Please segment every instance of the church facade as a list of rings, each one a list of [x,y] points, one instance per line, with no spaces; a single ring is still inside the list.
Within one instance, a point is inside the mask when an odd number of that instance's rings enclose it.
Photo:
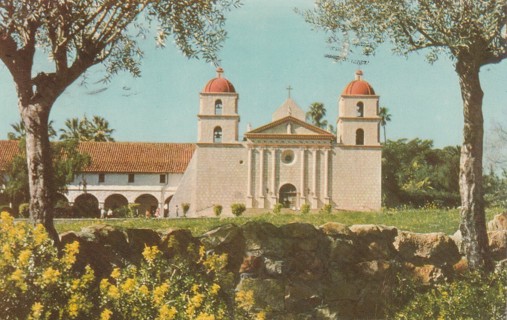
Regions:
[[[363,80],[361,71],[356,72],[356,79],[349,83],[339,98],[339,115],[337,123],[337,137],[329,132],[305,122],[305,113],[290,97],[273,113],[272,122],[245,133],[243,141],[238,141],[238,94],[232,84],[223,77],[223,70],[219,68],[216,77],[208,82],[200,96],[200,107],[198,117],[198,140],[194,154],[169,205],[172,212],[180,203],[190,203],[190,215],[212,215],[213,204],[221,204],[226,210],[233,203],[244,203],[247,208],[259,208],[270,209],[277,203],[281,203],[286,207],[297,209],[306,203],[315,210],[327,204],[335,208],[346,210],[378,210],[381,206],[381,160],[379,99],[370,84]]]
[[[239,127],[240,116],[238,101],[239,96],[232,83],[223,76],[223,70],[218,68],[216,77],[208,82],[201,93],[199,102],[197,143],[80,142],[80,151],[90,155],[92,162],[68,187],[67,193],[59,196],[73,206],[82,202],[95,203],[97,208],[114,209],[138,202],[142,213],[146,210],[164,212],[171,217],[182,214],[181,205],[187,202],[190,206],[187,216],[213,216],[213,205],[222,205],[224,213],[228,215],[232,203],[243,203],[248,208],[271,209],[277,202],[289,208],[298,209],[304,204],[309,204],[312,209],[318,209],[327,204],[337,209],[366,211],[381,209],[381,159],[379,97],[368,82],[363,80],[361,71],[356,72],[356,79],[349,83],[338,98],[339,114],[336,125],[337,131],[336,135],[305,122],[305,113],[290,96],[273,114],[271,122],[256,129],[249,129],[240,140]],[[3,152],[0,156],[0,166],[5,165],[16,152],[17,144],[11,141],[0,141]]]

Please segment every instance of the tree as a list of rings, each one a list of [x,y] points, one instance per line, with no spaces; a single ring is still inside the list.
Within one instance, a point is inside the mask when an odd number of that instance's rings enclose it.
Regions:
[[[103,117],[97,116],[93,116],[93,120],[90,124],[90,128],[92,140],[98,142],[113,142],[115,138],[112,138],[112,134],[114,130],[114,129],[109,128],[109,122],[105,119]]]
[[[64,124],[66,128],[60,129],[61,134],[60,136],[60,140],[68,140],[83,141],[87,141],[88,137],[85,134],[86,130],[84,121],[77,118],[66,119]]]
[[[443,207],[459,207],[459,162],[460,152],[459,147],[449,146],[442,149],[433,148],[433,142],[429,140],[414,139],[409,141],[405,139],[400,139],[395,141],[390,140],[384,145],[382,159],[382,183],[383,205],[387,207],[396,207],[402,205],[421,207],[431,203]]]
[[[440,54],[447,54],[453,62],[459,81],[463,103],[464,122],[463,141],[461,149],[460,172],[461,215],[460,228],[469,266],[473,269],[491,270],[492,266],[485,223],[482,174],[483,146],[483,122],[482,107],[483,95],[479,75],[480,68],[485,65],[498,63],[507,57],[507,37],[505,30],[507,23],[507,2],[503,0],[480,1],[466,0],[450,0],[446,1],[428,0],[411,1],[407,0],[366,0],[359,3],[353,0],[323,0],[317,2],[314,9],[304,12],[305,21],[329,33],[329,42],[340,52],[332,57],[340,61],[347,60],[358,48],[363,55],[372,55],[380,44],[388,40],[392,41],[394,53],[406,55],[412,52],[426,50],[429,63],[437,60]]]
[[[326,110],[324,104],[320,102],[314,102],[309,106],[309,110],[306,113],[306,117],[307,121],[311,121],[312,124],[320,128],[325,129],[327,125],[327,120],[323,120],[326,114]]]
[[[53,224],[52,209],[52,196],[55,192],[51,161],[51,150],[48,137],[48,118],[54,102],[69,86],[92,66],[100,64],[104,65],[107,72],[106,81],[119,72],[126,71],[135,76],[140,76],[140,61],[143,54],[138,45],[138,39],[142,38],[157,25],[157,43],[163,46],[168,36],[173,36],[175,42],[186,57],[201,57],[208,61],[217,61],[216,54],[226,35],[224,28],[225,12],[239,4],[239,0],[174,1],[166,0],[71,0],[49,1],[27,0],[0,1],[0,58],[12,75],[18,98],[18,108],[27,133],[26,146],[30,193],[30,211],[32,221],[43,223],[52,238],[58,245],[59,239]],[[34,67],[34,58],[45,54],[52,65],[46,72]]]
[[[100,142],[115,141],[111,134],[115,131],[109,127],[109,122],[102,117],[94,115],[91,122],[85,115],[82,119],[75,118],[67,119],[65,122],[65,128],[59,130],[62,132],[60,136],[60,140],[67,140],[72,139],[78,141],[93,141]]]
[[[65,193],[68,184],[74,180],[75,175],[79,174],[85,167],[89,165],[91,160],[89,155],[80,153],[77,147],[78,141],[72,140],[66,140],[68,141],[51,142],[52,156],[51,162],[54,175],[54,186],[55,192]],[[19,141],[19,153],[15,156],[5,172],[5,192],[15,207],[21,203],[29,202],[30,198],[28,170],[26,152],[25,139],[23,136]],[[56,198],[56,193],[51,196]]]
[[[384,144],[385,144],[387,140],[386,137],[386,124],[391,121],[391,116],[393,116],[389,113],[389,109],[386,107],[380,107],[379,111],[379,115],[381,119],[380,121],[380,125],[383,127],[384,137]]]

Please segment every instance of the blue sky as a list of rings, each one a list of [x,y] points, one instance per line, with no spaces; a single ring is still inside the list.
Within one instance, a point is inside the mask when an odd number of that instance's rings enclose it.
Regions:
[[[362,68],[365,78],[380,96],[380,105],[388,107],[393,119],[387,126],[388,139],[409,138],[433,139],[437,147],[461,144],[463,117],[458,81],[451,62],[445,56],[432,66],[425,62],[423,53],[413,54],[407,58],[392,55],[387,44],[365,66],[359,66],[349,63],[335,63],[323,56],[331,51],[326,47],[325,34],[315,32],[293,11],[293,7],[310,8],[313,2],[306,0],[245,0],[242,7],[229,14],[226,26],[229,35],[220,54],[225,77],[231,81],[239,94],[240,134],[245,131],[249,122],[255,128],[270,121],[271,115],[287,97],[287,86],[292,85],[292,98],[305,110],[311,102],[323,102],[328,110],[328,122],[336,122],[338,97],[343,89],[354,77],[355,70]],[[118,75],[107,85],[94,82],[104,72],[101,66],[92,68],[87,74],[88,80],[85,86],[79,80],[66,90],[54,105],[51,116],[56,128],[61,128],[66,118],[97,115],[104,116],[115,130],[114,137],[120,141],[195,142],[197,133],[197,115],[199,104],[199,94],[208,80],[215,76],[215,67],[203,61],[186,59],[170,42],[165,49],[155,49],[154,41],[147,39],[141,43],[146,54],[142,64],[142,78],[134,78],[125,73]],[[507,60],[499,64],[482,67],[481,78],[484,93],[484,115],[487,139],[492,122],[496,121],[507,125]],[[19,121],[14,84],[5,66],[0,64],[0,139],[5,139],[12,123]]]

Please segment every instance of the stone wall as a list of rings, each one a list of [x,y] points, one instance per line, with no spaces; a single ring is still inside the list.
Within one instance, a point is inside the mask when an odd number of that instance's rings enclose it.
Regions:
[[[89,263],[100,277],[108,276],[114,266],[124,266],[130,263],[138,263],[141,259],[141,253],[145,245],[158,245],[163,252],[167,252],[167,243],[174,243],[173,238],[183,247],[191,243],[204,246],[208,252],[228,253],[228,269],[235,274],[236,290],[253,291],[256,310],[269,310],[269,319],[336,319],[381,318],[387,304],[394,303],[390,299],[399,284],[398,277],[415,280],[422,285],[445,279],[451,279],[466,266],[455,242],[448,236],[441,233],[422,234],[400,231],[393,227],[373,225],[356,225],[349,227],[336,223],[327,223],[317,228],[310,224],[294,223],[277,227],[269,223],[252,221],[240,226],[228,224],[212,230],[200,237],[193,237],[188,230],[172,230],[162,233],[141,229],[130,229],[120,230],[102,224],[86,228],[79,232],[69,232],[61,236],[63,244],[76,240],[81,243],[78,261],[80,268]],[[494,236],[491,244],[496,260],[507,259],[505,230],[500,230],[498,237]]]

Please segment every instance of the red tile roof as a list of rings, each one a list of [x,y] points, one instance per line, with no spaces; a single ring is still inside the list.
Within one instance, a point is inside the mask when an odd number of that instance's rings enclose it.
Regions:
[[[129,142],[81,142],[79,145],[79,150],[90,155],[92,160],[91,165],[82,171],[87,172],[124,173],[183,173],[186,169],[195,149],[195,144],[181,143],[151,143]],[[13,141],[0,141],[0,169],[4,169],[6,164],[10,162],[17,151],[17,142]]]
[[[0,140],[0,171],[6,170],[16,154],[18,153],[18,141],[2,140]]]

